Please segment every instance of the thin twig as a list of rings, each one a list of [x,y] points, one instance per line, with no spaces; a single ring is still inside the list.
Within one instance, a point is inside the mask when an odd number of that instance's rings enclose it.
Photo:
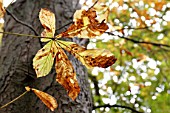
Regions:
[[[99,84],[96,76],[94,76],[89,73],[88,76],[93,83],[94,85],[95,95],[100,96],[99,89],[100,89],[98,85]]]
[[[26,91],[11,101],[4,105],[0,107],[1,110],[3,108],[14,102],[23,96],[28,92],[30,91]]]
[[[149,28],[150,27],[145,26],[147,27],[139,27],[135,28],[131,27],[128,26],[127,28],[115,29],[118,30],[123,30],[127,29],[138,30],[145,30]]]
[[[122,36],[118,36],[118,37],[132,42],[135,43],[139,43],[143,44],[141,43],[146,44],[152,44],[150,45],[161,47],[161,46],[164,47],[162,46],[166,47],[170,47],[170,45],[157,43],[151,42],[142,41],[138,41],[133,39]],[[107,33],[109,35],[117,36],[117,35],[112,34],[114,33],[108,32],[104,32]]]
[[[72,21],[59,28],[54,31],[56,32],[61,29],[73,23]]]
[[[0,33],[4,34],[15,35],[20,36],[24,36],[36,38],[40,38],[53,39],[53,37],[45,37],[32,35],[26,34],[17,33],[7,32],[1,32],[0,30]]]
[[[38,34],[34,28],[30,25],[20,20],[7,9],[6,10],[7,14],[11,15],[12,18],[19,23],[29,28],[33,31],[36,36],[38,36]]]
[[[6,8],[5,6],[5,11],[8,7],[9,6],[14,2],[14,0],[12,0],[8,5]]]
[[[144,113],[139,111],[138,111],[130,107],[121,105],[115,105],[117,104],[113,105],[105,104],[106,105],[94,106],[93,105],[93,110],[100,108],[104,107],[102,108],[110,107],[108,108],[115,107],[116,107],[128,109],[136,113]]]
[[[98,2],[100,0],[96,0],[94,4],[87,10],[89,10],[95,6]]]

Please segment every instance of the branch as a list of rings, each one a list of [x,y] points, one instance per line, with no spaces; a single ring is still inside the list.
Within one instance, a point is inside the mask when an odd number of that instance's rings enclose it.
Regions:
[[[92,82],[93,82],[95,89],[95,94],[98,96],[100,96],[99,89],[100,89],[98,85],[99,84],[97,80],[96,76],[91,76],[93,75],[89,74],[89,77]]]
[[[170,45],[157,43],[152,42],[140,41],[129,38],[122,36],[118,36],[120,38],[130,41],[134,43],[136,43],[141,44],[139,43],[144,44],[150,44],[154,46],[162,47],[166,47],[170,48]],[[104,32],[107,33],[109,35],[117,36],[117,35],[112,34],[114,33],[108,32]]]
[[[145,26],[147,27],[135,27],[137,28],[128,26],[127,28],[115,29],[118,30],[123,30],[127,29],[138,30],[145,30],[149,28],[150,27]]]
[[[132,112],[139,113],[144,113],[139,111],[138,111],[130,107],[121,105],[115,105],[117,104],[113,105],[105,104],[106,105],[94,106],[93,105],[93,110],[104,107],[104,108],[109,107],[109,108],[114,107],[116,107],[128,109],[132,111]]]
[[[7,9],[6,10],[7,14],[8,14],[17,22],[29,28],[34,32],[37,37],[38,35],[38,34],[34,28],[30,25],[20,20]]]
[[[55,30],[55,33],[57,33],[57,31],[58,31],[69,25],[73,23],[73,21],[70,22],[59,28]]]
[[[98,2],[100,0],[96,0],[92,6],[87,10],[89,10],[95,6]]]
[[[9,6],[14,2],[14,0],[12,0],[8,5],[7,7],[6,5],[5,11],[8,7]]]

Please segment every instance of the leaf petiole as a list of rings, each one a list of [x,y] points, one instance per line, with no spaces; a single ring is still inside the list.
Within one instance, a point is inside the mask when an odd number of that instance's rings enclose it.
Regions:
[[[24,36],[36,38],[43,38],[52,39],[54,37],[45,37],[32,35],[26,34],[17,33],[7,32],[1,32],[0,30],[0,33],[5,34],[11,35]]]
[[[23,96],[28,92],[30,91],[26,91],[11,101],[0,107],[1,110],[3,108],[14,102]]]

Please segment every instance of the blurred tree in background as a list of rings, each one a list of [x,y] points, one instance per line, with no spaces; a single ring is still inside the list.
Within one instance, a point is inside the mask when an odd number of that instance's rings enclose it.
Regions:
[[[108,17],[107,21],[110,28],[102,37],[99,37],[99,40],[94,39],[90,40],[88,48],[103,48],[108,49],[114,53],[117,58],[117,62],[112,66],[106,69],[96,68],[89,70],[89,78],[91,83],[91,87],[94,100],[94,110],[98,113],[131,113],[133,109],[141,112],[150,113],[150,112],[157,113],[168,113],[170,109],[170,53],[170,4],[169,0],[99,0],[97,4],[93,7],[101,14],[101,19],[104,17]],[[90,0],[82,2],[85,8],[95,2],[95,0]]]

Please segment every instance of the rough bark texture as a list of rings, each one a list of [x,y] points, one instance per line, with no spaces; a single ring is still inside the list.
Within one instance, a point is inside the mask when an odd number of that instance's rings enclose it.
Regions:
[[[54,68],[48,76],[37,79],[34,71],[32,67],[32,60],[37,51],[41,48],[41,43],[40,45],[39,39],[34,38],[17,36],[11,35],[4,35],[3,38],[2,45],[0,53],[0,107],[24,92],[25,91],[24,87],[27,86],[33,87],[45,92],[49,93],[55,97],[59,105],[55,112],[56,113],[90,113],[92,108],[92,103],[89,85],[87,77],[87,72],[84,66],[79,62],[73,56],[69,55],[69,59],[70,59],[76,71],[79,84],[81,88],[81,92],[75,101],[72,101],[67,95],[67,93],[63,87],[55,81],[56,75]],[[57,28],[61,27],[72,20],[72,16],[77,7],[77,2],[79,1],[73,0],[17,0],[16,3],[9,7],[9,10],[17,17],[21,20],[33,26],[39,34],[40,34],[43,29],[40,23],[38,18],[38,14],[41,8],[48,8],[56,14],[56,24]],[[8,106],[0,110],[0,113],[52,113],[33,93],[29,92],[27,94]],[[10,16],[6,14],[5,19],[4,31],[19,33],[30,34],[34,34],[30,29],[17,22]],[[73,39],[78,43],[81,42],[77,39]]]

